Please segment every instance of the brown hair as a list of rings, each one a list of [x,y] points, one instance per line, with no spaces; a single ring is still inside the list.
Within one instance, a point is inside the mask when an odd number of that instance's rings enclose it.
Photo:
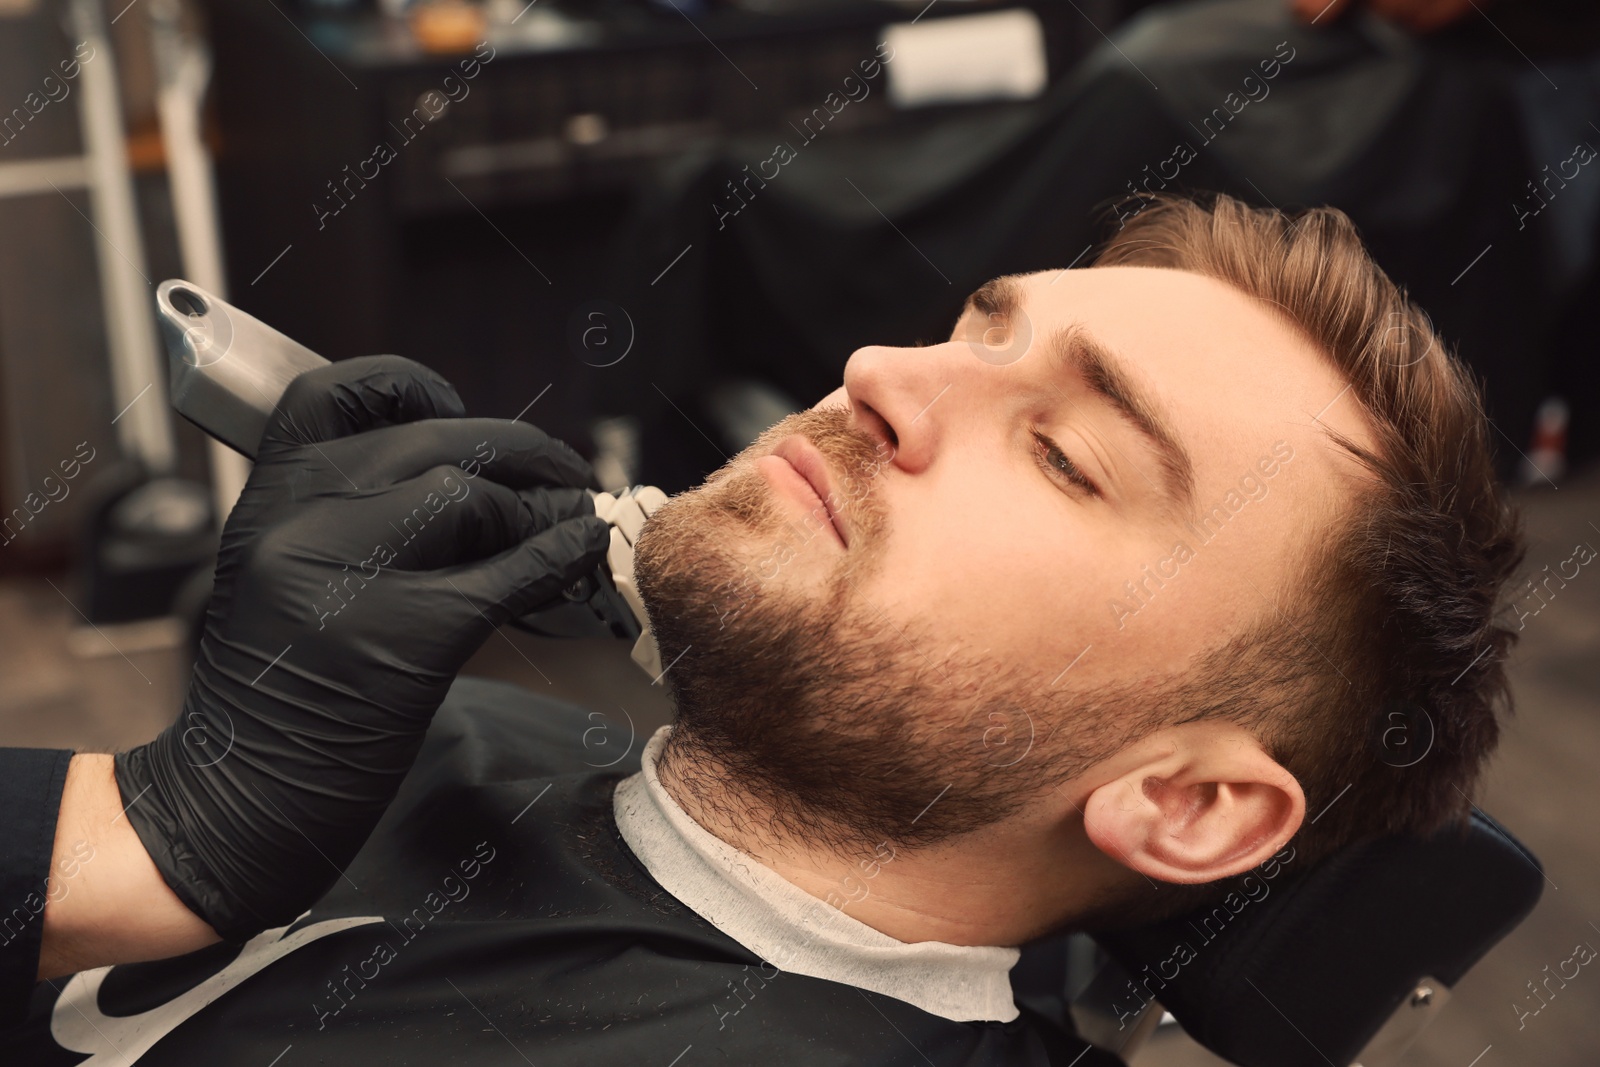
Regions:
[[[1292,216],[1215,194],[1193,200],[1152,193],[1125,200],[1114,208],[1125,225],[1104,244],[1093,266],[1132,265],[1181,269],[1216,278],[1274,306],[1320,349],[1345,378],[1367,414],[1376,445],[1371,453],[1336,432],[1331,436],[1370,477],[1352,506],[1314,546],[1279,609],[1212,652],[1201,672],[1210,691],[1200,705],[1180,700],[1187,716],[1228,715],[1255,731],[1269,752],[1299,780],[1307,798],[1307,817],[1294,841],[1298,869],[1355,840],[1387,834],[1433,832],[1466,817],[1482,768],[1498,740],[1498,712],[1512,710],[1504,662],[1517,634],[1496,620],[1499,596],[1524,556],[1520,519],[1496,478],[1478,383],[1438,338],[1426,316],[1366,253],[1353,222],[1336,208],[1316,207]]]

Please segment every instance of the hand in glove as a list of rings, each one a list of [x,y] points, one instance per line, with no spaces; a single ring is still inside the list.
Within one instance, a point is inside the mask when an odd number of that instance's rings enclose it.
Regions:
[[[255,467],[223,530],[214,587],[193,676],[180,718],[154,741],[115,758],[115,776],[128,817],[164,879],[188,908],[231,941],[290,920],[317,899],[359,849],[396,793],[453,678],[497,624],[554,602],[562,589],[603,561],[611,536],[586,491],[594,475],[576,451],[525,422],[467,418],[455,391],[439,376],[410,360],[383,355],[342,361],[305,373],[291,384],[263,435]]]

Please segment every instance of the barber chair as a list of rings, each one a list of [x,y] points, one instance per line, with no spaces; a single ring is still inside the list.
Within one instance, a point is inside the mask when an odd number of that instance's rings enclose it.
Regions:
[[[1545,880],[1541,864],[1503,828],[1476,809],[1464,829],[1451,829],[1426,838],[1385,838],[1359,843],[1296,875],[1285,871],[1218,928],[1212,907],[1135,929],[1041,940],[1026,947],[1012,978],[1019,1003],[1127,1060],[1169,1012],[1199,1044],[1240,1067],[1283,1067],[1325,1063],[1340,1067],[1386,1067],[1398,1059],[1442,1007],[1459,978],[1534,909]],[[1180,942],[1193,950],[1175,957]]]

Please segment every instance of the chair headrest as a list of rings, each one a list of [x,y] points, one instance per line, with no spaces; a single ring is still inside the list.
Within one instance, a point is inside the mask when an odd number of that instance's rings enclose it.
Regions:
[[[1350,1063],[1425,975],[1451,986],[1534,908],[1543,889],[1543,870],[1537,859],[1497,823],[1475,810],[1468,822],[1425,838],[1389,837],[1355,844],[1306,872],[1273,883],[1271,893],[1217,923],[1212,907],[1134,929],[1094,934],[1095,939],[1130,975],[1158,978],[1146,986],[1197,1042],[1242,1067],[1269,1067],[1312,1062]]]

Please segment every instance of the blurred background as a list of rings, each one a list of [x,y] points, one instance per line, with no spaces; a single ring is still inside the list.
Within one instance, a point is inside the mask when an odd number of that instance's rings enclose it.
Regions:
[[[172,413],[153,295],[162,279],[186,277],[330,359],[392,351],[427,363],[455,383],[472,415],[523,418],[574,444],[610,488],[646,482],[674,492],[694,484],[774,421],[832,391],[856,346],[943,340],[969,291],[997,274],[1076,266],[1115,221],[1108,204],[1132,190],[1217,190],[1284,210],[1328,202],[1352,215],[1384,269],[1408,288],[1485,385],[1502,474],[1528,512],[1530,579],[1600,541],[1600,375],[1596,337],[1600,184],[1600,13],[1581,0],[1038,0],[0,0],[0,744],[111,749],[143,743],[170,722],[181,701],[218,530],[247,473],[245,462]],[[1519,1019],[1528,981],[1599,932],[1600,580],[1585,566],[1551,597],[1517,589],[1525,631],[1513,663],[1518,705],[1482,803],[1542,859],[1549,882],[1537,911],[1481,962],[1402,1062],[1419,1065],[1600,1062],[1600,978],[1576,979],[1535,1018]],[[468,667],[594,707],[641,736],[668,719],[667,701],[608,639],[555,642],[506,629]],[[1217,1063],[1174,1026],[1163,1026],[1135,1064]]]

